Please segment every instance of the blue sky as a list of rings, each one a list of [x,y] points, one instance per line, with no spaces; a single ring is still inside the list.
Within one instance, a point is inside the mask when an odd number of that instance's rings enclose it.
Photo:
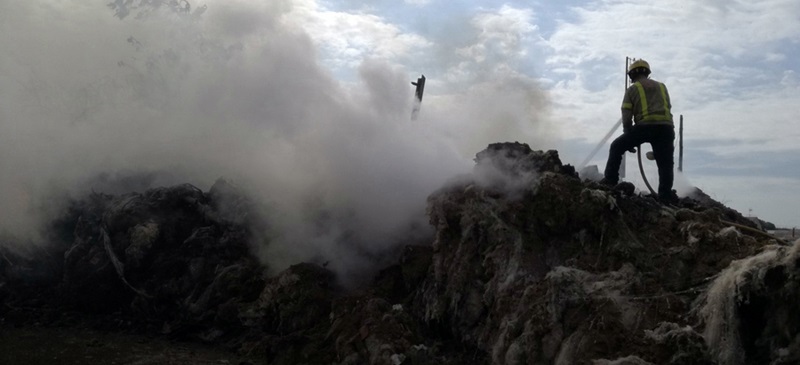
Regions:
[[[500,68],[532,78],[547,98],[547,110],[530,123],[542,123],[558,132],[546,141],[530,135],[533,148],[558,148],[565,162],[578,164],[616,121],[623,89],[625,56],[644,58],[652,64],[652,78],[665,82],[671,91],[675,115],[685,115],[685,184],[697,186],[745,214],[751,213],[784,226],[800,225],[800,130],[797,123],[800,102],[800,1],[770,0],[756,2],[726,1],[652,1],[630,0],[583,1],[337,1],[297,0],[291,16],[301,23],[310,19],[326,19],[325,26],[313,21],[303,25],[320,49],[321,60],[339,80],[350,80],[361,59],[378,58],[404,67],[410,79],[423,72],[430,80],[424,107],[436,102],[436,95],[448,95],[494,75]],[[605,148],[592,162],[602,167],[607,153]],[[513,131],[506,139],[526,140],[520,131]],[[627,171],[636,171],[632,158]]]

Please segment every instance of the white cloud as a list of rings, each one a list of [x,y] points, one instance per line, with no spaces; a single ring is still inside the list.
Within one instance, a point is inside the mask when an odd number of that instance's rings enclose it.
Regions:
[[[795,89],[793,90],[798,91],[800,84],[800,78],[794,70],[788,70],[784,72],[780,84],[786,87],[790,90]]]
[[[780,53],[769,52],[765,55],[764,60],[767,62],[778,62],[783,61],[787,59],[787,55]]]
[[[479,31],[478,37],[475,43],[457,50],[458,54],[472,59],[476,62],[484,62],[489,55],[493,54],[504,59],[514,59],[524,56],[529,45],[529,38],[538,28],[532,24],[533,13],[531,9],[518,9],[505,5],[498,10],[481,12],[472,19],[472,26]]]
[[[770,105],[770,100],[788,101],[770,80],[780,80],[778,75],[768,68],[746,65],[745,60],[764,60],[777,61],[781,58],[769,50],[779,42],[784,42],[800,34],[800,23],[796,19],[800,11],[800,2],[775,0],[755,3],[702,2],[668,1],[653,5],[640,1],[603,2],[576,9],[577,22],[562,24],[546,42],[555,51],[548,61],[555,69],[571,69],[577,76],[574,81],[558,84],[555,91],[562,97],[585,101],[586,105],[576,112],[566,110],[572,117],[591,126],[598,113],[589,113],[590,108],[599,111],[614,109],[605,119],[616,120],[622,92],[623,74],[618,66],[622,64],[625,56],[643,57],[653,65],[653,77],[668,84],[677,113],[726,116],[705,121],[707,125],[721,132],[729,131],[731,124],[744,124],[757,116],[763,120],[764,108],[745,110],[738,105],[756,106],[763,101]],[[609,86],[598,92],[589,90],[587,83],[592,80]],[[591,65],[609,65],[599,73],[588,70]],[[593,128],[590,134],[577,134],[589,137],[596,132]],[[760,79],[762,86],[751,85]],[[727,112],[735,109],[739,114]]]
[[[361,11],[356,13],[334,11],[326,9],[315,0],[296,0],[291,12],[284,18],[287,23],[295,24],[305,30],[323,52],[324,61],[336,68],[349,69],[355,69],[364,59],[377,58],[393,62],[419,52],[431,46],[431,42],[419,35],[406,31],[378,16]]]

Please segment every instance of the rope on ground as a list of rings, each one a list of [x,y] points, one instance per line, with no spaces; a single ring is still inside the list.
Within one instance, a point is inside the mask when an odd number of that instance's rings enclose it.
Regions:
[[[769,238],[773,239],[784,245],[791,245],[791,243],[783,239],[763,231],[737,223],[724,220],[720,218],[719,221],[724,224],[733,226],[737,228]]]

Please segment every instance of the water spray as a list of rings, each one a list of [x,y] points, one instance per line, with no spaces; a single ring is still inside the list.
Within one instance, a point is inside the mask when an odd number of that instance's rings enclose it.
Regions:
[[[578,171],[582,170],[588,163],[605,144],[608,140],[619,127],[622,122],[621,117],[613,126],[611,129],[603,138],[595,148],[590,154],[579,166]]]

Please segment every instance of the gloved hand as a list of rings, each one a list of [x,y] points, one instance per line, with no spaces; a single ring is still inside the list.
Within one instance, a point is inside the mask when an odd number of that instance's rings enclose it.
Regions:
[[[623,129],[623,133],[626,134],[631,132],[633,127],[634,126],[630,123],[622,123]],[[635,153],[636,151],[635,147],[630,147],[632,148],[628,149],[628,152]]]
[[[629,125],[623,124],[623,133],[627,134],[628,133],[632,131],[633,126],[631,125]]]

